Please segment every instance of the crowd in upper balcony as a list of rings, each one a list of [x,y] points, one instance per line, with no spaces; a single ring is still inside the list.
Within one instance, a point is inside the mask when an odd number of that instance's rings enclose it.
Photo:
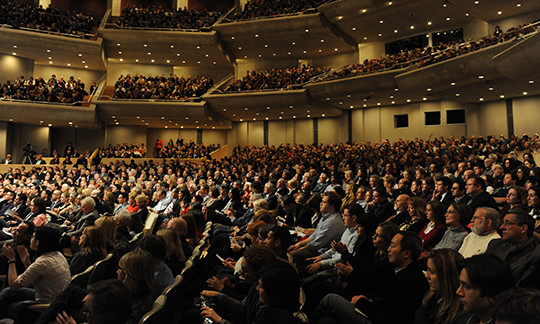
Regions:
[[[242,79],[238,79],[224,90],[230,92],[245,91],[255,91],[275,89],[283,89],[290,90],[307,82],[312,78],[318,75],[326,72],[331,69],[328,67],[315,67],[303,65],[301,68],[293,67],[295,68],[276,69],[255,71],[251,70],[247,71],[246,76]]]
[[[73,36],[86,37],[87,34],[91,34],[94,27],[94,17],[81,13],[56,10],[49,7],[45,9],[41,6],[30,5],[6,0],[0,1],[0,25],[10,26],[17,29],[26,28],[41,30],[53,33],[58,33]]]
[[[310,9],[315,10],[320,5],[327,1],[325,0],[248,0],[242,11],[235,13],[232,18],[234,20],[241,20],[254,19],[260,17],[269,17],[293,14],[304,13]]]
[[[186,9],[170,10],[153,6],[148,8],[134,7],[128,7],[123,10],[120,18],[116,24],[121,28],[129,28],[133,27],[142,28],[179,29],[201,30],[203,28],[210,28],[222,14],[217,11],[209,11],[205,9],[201,10],[190,10]]]
[[[454,41],[446,43],[441,43],[432,47],[430,46],[403,51],[392,55],[389,54],[370,59],[366,59],[361,63],[356,63],[333,71],[324,76],[324,79],[332,79],[366,74],[383,71],[407,67],[413,65],[422,67],[462,55],[506,41],[517,38],[536,31],[540,27],[537,25],[528,24],[523,26],[512,27],[505,32],[503,32],[498,28],[493,36],[486,36],[477,41],[470,39],[467,41]]]
[[[62,77],[58,78],[53,74],[47,81],[41,77],[29,77],[27,80],[23,75],[14,81],[9,80],[4,83],[0,91],[0,97],[7,100],[44,101],[44,102],[70,104],[76,103],[82,100],[88,94],[85,89],[85,85],[80,79],[76,79],[72,76],[66,80]]]
[[[185,100],[191,98],[200,97],[212,87],[214,83],[212,79],[203,76],[187,77],[170,74],[167,78],[165,75],[157,76],[138,74],[132,75],[120,75],[115,85],[114,99],[151,99],[174,100]]]
[[[163,158],[201,158],[205,157],[210,158],[210,153],[220,148],[220,145],[211,144],[207,146],[200,143],[198,144],[193,141],[193,139],[190,139],[189,142],[185,142],[181,135],[176,140],[170,139],[165,146],[160,136],[157,139],[154,148],[154,153],[156,157]]]

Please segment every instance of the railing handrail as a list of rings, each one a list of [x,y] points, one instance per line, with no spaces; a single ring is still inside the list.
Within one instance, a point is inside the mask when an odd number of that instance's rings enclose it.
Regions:
[[[54,32],[43,30],[25,27],[15,27],[11,25],[7,24],[0,24],[1,29],[2,28],[13,29],[17,29],[25,31],[35,32],[57,36],[76,38],[82,39],[94,37],[97,35],[95,34],[89,34],[83,31],[77,31],[83,33],[82,35],[70,34],[62,33],[58,32]]]
[[[36,104],[51,105],[70,106],[74,106],[81,105],[82,103],[86,103],[88,102],[82,101],[78,101],[71,103],[52,102],[46,101],[40,101],[26,100],[20,99],[4,98],[0,98],[0,101],[6,101],[18,103],[27,103]]]

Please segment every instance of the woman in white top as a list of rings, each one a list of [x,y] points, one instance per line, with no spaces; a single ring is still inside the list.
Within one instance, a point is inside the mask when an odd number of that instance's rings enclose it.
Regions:
[[[26,269],[21,275],[17,274],[17,270],[14,262],[15,258],[15,252],[11,247],[6,244],[2,247],[3,252],[9,262],[7,279],[9,286],[0,293],[0,314],[13,318],[17,317],[22,309],[21,304],[22,301],[34,301],[37,303],[49,303],[61,292],[65,289],[68,284],[71,277],[68,264],[65,258],[59,251],[59,246],[60,235],[55,229],[45,226],[36,228],[30,242],[30,248],[35,251],[37,257],[33,263],[30,260],[28,250],[22,245],[18,246],[17,251]]]

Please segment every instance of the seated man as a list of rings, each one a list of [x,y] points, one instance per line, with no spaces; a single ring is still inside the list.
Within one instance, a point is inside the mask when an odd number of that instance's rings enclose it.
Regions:
[[[420,306],[423,297],[428,287],[427,281],[416,261],[422,250],[422,242],[418,234],[410,232],[400,232],[394,236],[388,251],[389,262],[395,267],[395,277],[391,289],[387,289],[381,299],[373,300],[361,293],[349,301],[337,294],[328,294],[321,302],[312,315],[312,319],[314,323],[322,322],[328,320],[343,324],[354,323],[366,324],[371,323],[379,324],[394,323],[413,323],[416,309]]]
[[[500,220],[499,212],[493,208],[485,207],[478,207],[472,218],[471,227],[471,231],[465,238],[459,251],[466,259],[474,255],[481,254],[485,252],[489,243],[494,239],[499,239],[500,236],[495,229],[499,228]]]
[[[540,270],[540,246],[533,236],[535,221],[529,214],[520,209],[512,209],[505,215],[501,226],[502,238],[493,240],[489,244],[486,253],[495,255],[509,264],[515,279],[517,287],[531,287],[540,288],[540,277],[538,274]]]
[[[495,296],[504,291],[513,287],[514,283],[511,271],[508,265],[497,257],[487,254],[481,254],[469,258],[465,260],[465,265],[459,277],[461,283],[457,291],[459,297],[463,306],[464,312],[457,316],[454,320],[453,324],[468,324],[491,323],[490,306]]]
[[[340,238],[345,228],[344,224],[339,214],[339,212],[341,205],[341,198],[334,192],[325,192],[320,205],[320,210],[322,215],[313,234],[306,239],[298,242],[289,249],[289,251],[293,256],[295,263],[304,262],[306,258],[313,257],[324,252],[329,248],[331,242]]]

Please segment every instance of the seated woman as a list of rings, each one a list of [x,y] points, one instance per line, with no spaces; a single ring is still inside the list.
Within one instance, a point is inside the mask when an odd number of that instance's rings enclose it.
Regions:
[[[445,215],[445,220],[448,227],[441,240],[433,249],[450,248],[458,251],[462,244],[464,239],[469,233],[465,226],[470,223],[472,217],[473,211],[468,205],[456,203],[454,203],[449,206]]]
[[[107,253],[106,247],[102,231],[98,226],[89,226],[84,229],[79,241],[80,251],[75,254],[71,260],[70,265],[70,270],[72,276],[82,272],[98,261],[104,259]]]
[[[17,250],[26,268],[22,274],[18,275],[15,265],[15,251],[9,246],[5,244],[2,249],[4,254],[9,259],[9,266],[7,279],[9,286],[0,293],[0,314],[6,315],[12,318],[16,318],[22,310],[23,305],[21,301],[33,300],[37,303],[50,303],[57,295],[63,291],[68,284],[71,277],[68,264],[64,256],[59,252],[60,244],[60,234],[53,228],[43,226],[36,229],[31,239],[30,248],[36,252],[37,258],[33,263],[30,262],[28,250],[24,246],[20,245]]]
[[[171,270],[174,276],[179,275],[185,265],[186,259],[185,255],[183,251],[182,243],[178,234],[174,229],[161,229],[157,231],[157,235],[163,238],[167,247],[167,249],[164,261]]]
[[[443,204],[438,201],[433,200],[428,203],[426,207],[426,215],[428,222],[420,232],[419,234],[423,241],[424,247],[424,251],[431,251],[435,245],[439,243],[446,230],[445,219],[445,209]]]

